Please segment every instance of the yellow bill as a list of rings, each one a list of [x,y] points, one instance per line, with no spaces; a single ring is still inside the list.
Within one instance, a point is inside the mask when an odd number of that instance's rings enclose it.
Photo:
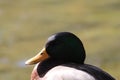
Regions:
[[[49,56],[46,51],[44,47],[37,55],[30,59],[25,62],[25,64],[30,65],[35,64],[48,58],[49,58]]]

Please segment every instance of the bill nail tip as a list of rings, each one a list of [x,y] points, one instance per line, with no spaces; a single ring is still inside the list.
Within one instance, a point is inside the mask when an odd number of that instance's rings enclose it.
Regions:
[[[25,63],[26,65],[30,65],[29,61],[26,61]]]

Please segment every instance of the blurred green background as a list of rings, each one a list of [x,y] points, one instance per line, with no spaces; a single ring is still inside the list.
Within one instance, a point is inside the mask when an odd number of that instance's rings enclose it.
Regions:
[[[30,80],[30,75],[32,70],[34,66],[28,66],[24,65],[24,61],[28,59],[38,53],[43,47],[48,37],[54,33],[62,31],[68,31],[72,32],[78,36],[83,42],[86,50],[87,56],[86,63],[88,63],[99,67],[111,74],[112,76],[116,78],[116,80],[120,80],[120,0],[0,0],[0,80]]]

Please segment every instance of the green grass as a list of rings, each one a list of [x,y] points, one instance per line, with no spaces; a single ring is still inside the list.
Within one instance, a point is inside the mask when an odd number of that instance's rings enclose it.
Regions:
[[[45,43],[48,37],[54,33],[62,31],[69,31],[75,33],[83,42],[86,50],[87,56],[86,63],[89,63],[97,66],[103,69],[112,75],[118,80],[120,80],[120,72],[119,74],[120,68],[120,62],[119,64],[120,58],[120,42],[119,44],[120,38],[120,1],[118,0],[102,0],[98,1],[90,0],[0,0],[0,80],[29,80],[30,78],[30,74],[32,70],[33,66],[25,66],[23,63],[24,61],[33,56],[41,50]]]

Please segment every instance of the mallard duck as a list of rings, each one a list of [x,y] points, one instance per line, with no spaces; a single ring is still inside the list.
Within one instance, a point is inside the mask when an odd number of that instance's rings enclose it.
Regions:
[[[33,70],[31,76],[31,80],[116,80],[113,77],[106,72],[99,68],[92,65],[86,64],[84,63],[86,56],[85,50],[82,42],[77,36],[72,33],[68,32],[60,32],[55,34],[54,34],[48,38],[48,39],[43,49],[34,57],[28,60],[27,60],[25,64],[32,65],[32,64],[36,64],[36,65]]]

